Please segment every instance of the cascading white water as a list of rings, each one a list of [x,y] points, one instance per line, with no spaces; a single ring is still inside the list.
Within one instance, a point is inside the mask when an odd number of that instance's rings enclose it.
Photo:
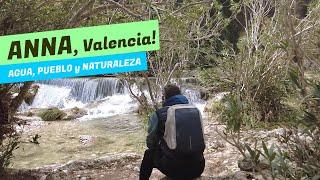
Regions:
[[[114,78],[97,78],[93,79],[87,78],[81,78],[77,79],[62,79],[43,81],[39,82],[42,84],[53,85],[61,87],[66,87],[71,89],[70,95],[78,101],[84,102],[84,103],[97,100],[102,99],[108,96],[111,96],[115,94],[123,94],[124,92],[124,88],[118,79]]]
[[[206,100],[205,102],[202,98],[201,100],[201,95],[200,91],[192,89],[185,89],[184,88],[183,93],[188,99],[190,103],[195,105],[200,111],[201,112],[203,113],[205,106]]]
[[[57,107],[61,109],[68,109],[76,107],[86,109],[88,114],[80,119],[85,120],[122,114],[133,113],[137,109],[138,105],[130,96],[130,95],[118,79],[114,78],[78,78],[76,79],[60,79],[43,81],[37,82],[39,89],[31,106],[29,106],[25,103],[20,107],[20,111],[27,111],[32,108],[46,108]]]
[[[85,106],[84,105],[84,104],[76,100],[70,96],[71,89],[67,87],[61,87],[43,84],[39,84],[39,87],[38,92],[31,106],[31,108],[45,108],[56,107],[61,109],[66,108],[71,108],[76,106],[81,107]]]
[[[134,112],[138,107],[138,103],[132,99],[128,91],[117,78],[77,78],[75,79],[60,79],[37,82],[39,89],[37,94],[31,106],[25,104],[21,107],[21,111],[26,111],[31,108],[44,108],[57,107],[61,109],[67,109],[75,107],[87,109],[88,114],[79,120],[86,120],[122,114],[134,113]],[[196,90],[185,88],[183,88],[183,93],[189,100],[193,104],[197,106],[200,110],[202,112],[206,101],[201,100],[200,92]]]
[[[88,115],[86,115],[80,118],[80,120],[88,120],[96,118],[101,118],[116,115],[134,113],[135,111],[138,107],[138,103],[136,102],[131,98],[129,94],[118,94],[120,95],[115,95],[107,97],[95,107],[90,107],[91,105],[87,106]]]
[[[188,99],[191,103],[202,103],[205,101],[201,99],[201,95],[199,91],[198,90],[190,89],[185,89],[183,92],[183,93]]]

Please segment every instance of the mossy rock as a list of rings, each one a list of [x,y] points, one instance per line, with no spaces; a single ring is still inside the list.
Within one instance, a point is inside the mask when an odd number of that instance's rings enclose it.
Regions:
[[[31,117],[35,114],[33,112],[29,111],[26,113],[27,118],[28,117]]]
[[[46,110],[43,112],[39,114],[41,115],[39,115],[43,121],[54,121],[63,120],[63,119],[66,115],[67,114],[57,108],[51,108]]]
[[[83,109],[77,108],[79,107],[74,107],[74,108],[63,111],[66,113],[66,117],[64,117],[64,120],[73,120],[84,116],[87,115],[87,111]]]

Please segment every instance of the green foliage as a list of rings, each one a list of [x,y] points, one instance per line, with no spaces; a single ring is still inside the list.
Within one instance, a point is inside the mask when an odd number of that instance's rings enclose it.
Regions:
[[[224,100],[226,103],[226,104],[223,110],[223,113],[221,113],[221,117],[222,121],[226,122],[227,126],[227,129],[233,131],[233,132],[237,132],[241,130],[240,129],[243,119],[244,116],[243,105],[240,101],[235,95],[232,94],[225,97]]]
[[[52,121],[63,120],[63,119],[66,115],[65,113],[57,108],[50,108],[52,109],[48,109],[41,113],[40,113],[39,117],[40,116],[42,120],[47,121]]]
[[[206,72],[200,73],[204,85],[209,86],[213,85],[224,91],[231,92],[224,99],[219,119],[227,124],[225,137],[229,143],[236,147],[243,156],[244,160],[256,167],[250,169],[259,171],[259,164],[264,160],[266,161],[273,179],[319,179],[320,159],[320,87],[316,74],[320,71],[314,72],[315,67],[319,68],[319,38],[320,34],[319,27],[313,25],[319,23],[319,14],[320,6],[319,1],[308,7],[308,15],[303,19],[299,19],[296,11],[292,6],[288,6],[289,1],[273,1],[276,7],[271,18],[267,16],[265,10],[256,10],[264,6],[260,1],[247,0],[241,3],[242,7],[251,9],[243,29],[244,33],[239,39],[237,46],[240,51],[233,53],[228,46],[224,46],[226,54],[216,58],[215,67]],[[240,138],[244,126],[251,127],[260,122],[268,122],[273,124],[284,121],[291,122],[286,124],[285,132],[280,139],[281,147],[272,144],[269,148],[264,140],[259,147],[252,148],[249,144],[243,143]],[[307,72],[313,72],[310,77]],[[302,29],[311,29],[308,32]]]
[[[217,68],[207,68],[203,69],[198,69],[197,77],[200,81],[200,84],[205,87],[212,87],[217,92],[222,92],[229,91],[230,89],[230,87],[234,87],[235,86],[234,82],[229,79],[228,78],[228,74],[226,71],[222,72],[221,69]]]
[[[1,143],[0,148],[0,176],[3,175],[4,171],[4,169],[8,167],[10,164],[10,160],[13,156],[13,151],[18,148],[19,140],[19,139],[16,135],[15,137],[11,137],[9,138],[5,141]]]
[[[256,171],[257,167],[260,162],[261,151],[257,149],[257,148],[256,146],[253,150],[248,144],[245,144],[245,147],[246,149],[249,153],[249,157],[246,158],[249,159],[252,164],[252,170],[253,172]]]
[[[150,119],[155,112],[154,109],[148,109],[148,110],[145,114],[141,115],[143,120],[143,126],[146,131],[147,131],[147,129],[149,125],[150,124],[148,124]]]
[[[267,148],[267,147],[264,141],[262,141],[263,152],[262,154],[267,161],[268,161],[268,166],[269,164],[271,174],[274,179],[275,177],[275,166],[273,162],[275,159],[277,154],[276,154],[275,150],[275,146],[273,143],[270,148]]]
[[[132,14],[139,14],[144,19],[160,19],[161,51],[148,53],[150,72],[156,79],[152,87],[155,98],[160,99],[160,91],[162,86],[168,82],[172,76],[177,77],[181,76],[179,69],[191,69],[200,65],[199,76],[204,87],[230,93],[215,107],[221,121],[226,123],[227,129],[226,135],[231,135],[235,137],[234,141],[230,141],[255,168],[259,165],[261,157],[267,160],[273,177],[286,177],[295,179],[316,177],[319,169],[320,156],[319,127],[320,85],[309,85],[305,77],[304,70],[314,70],[318,75],[319,67],[315,66],[319,60],[320,35],[319,16],[320,3],[314,0],[308,8],[308,13],[304,20],[294,16],[295,9],[290,9],[296,5],[288,6],[291,1],[284,0],[278,1],[256,1],[252,0],[240,1],[205,1],[196,2],[188,0],[178,4],[171,1],[160,1],[130,0],[122,3],[126,8],[117,7],[102,0],[98,0],[92,5],[84,6],[89,2],[84,0],[75,1],[71,0],[55,1],[25,0],[0,1],[0,35],[13,34],[66,28],[71,27],[96,25],[110,23],[130,22],[139,19]],[[262,150],[240,141],[240,132],[243,127],[254,127],[260,122],[278,122],[284,120],[299,121],[304,128],[303,135],[298,129],[292,128],[283,139],[287,148],[276,150],[274,144],[269,147],[262,141]],[[40,114],[42,119],[48,121],[64,119],[65,113],[54,107]],[[152,109],[146,96],[140,93],[135,96],[141,101],[142,113],[146,122],[151,113]],[[7,166],[16,144],[12,143],[5,151],[2,165]],[[288,101],[292,99],[298,102],[293,109]],[[135,83],[142,93],[142,84],[135,79]],[[11,86],[0,86],[1,93]],[[128,76],[136,77],[141,74],[133,73]],[[32,141],[37,142],[38,137],[36,135]],[[71,19],[75,19],[74,23],[69,24]]]
[[[279,142],[281,142],[280,148],[273,144],[268,148],[264,140],[261,144],[261,150],[258,149],[256,144],[253,150],[248,144],[244,144],[245,148],[241,148],[243,143],[239,140],[233,140],[231,144],[235,146],[240,151],[243,156],[245,161],[251,165],[252,167],[246,170],[252,171],[259,170],[260,162],[260,154],[268,163],[269,171],[273,179],[277,178],[282,179],[286,178],[291,179],[315,179],[319,178],[320,160],[320,111],[318,102],[319,96],[318,92],[319,84],[311,85],[314,89],[310,91],[310,94],[306,96],[304,105],[301,106],[305,115],[298,119],[299,125],[289,126],[279,138]],[[240,133],[240,129],[236,132]],[[240,162],[238,166],[242,165]]]
[[[282,139],[285,143],[285,151],[287,155],[286,157],[290,162],[294,162],[295,166],[292,167],[292,171],[291,176],[294,178],[306,178],[319,177],[320,161],[320,116],[319,101],[320,97],[319,90],[319,84],[317,83],[315,84],[310,84],[312,88],[309,95],[306,95],[304,104],[301,107],[305,113],[303,117],[300,119],[301,129],[293,127],[290,128],[290,135],[282,136]]]

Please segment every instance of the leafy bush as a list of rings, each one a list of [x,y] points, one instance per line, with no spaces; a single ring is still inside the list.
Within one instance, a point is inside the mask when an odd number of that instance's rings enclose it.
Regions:
[[[47,110],[41,113],[40,114],[41,119],[45,121],[50,121],[63,120],[63,119],[66,115],[65,113],[57,108],[50,108],[52,109],[47,109]]]
[[[13,155],[13,151],[18,148],[19,140],[20,139],[16,136],[12,136],[14,137],[11,137],[6,140],[1,142],[0,149],[0,177],[4,174],[5,168],[7,168],[10,164],[10,160],[12,159]]]
[[[283,159],[283,162],[287,163],[278,164],[278,174],[289,177],[292,179],[300,179],[313,178],[315,179],[320,178],[320,171],[319,173],[320,165],[320,138],[319,127],[312,130],[310,129],[305,129],[302,133],[297,129],[292,128],[287,132],[291,132],[285,134],[289,136],[283,136],[281,140],[282,140],[284,147],[283,151],[279,150],[277,154],[279,158]]]
[[[240,169],[248,171],[259,172],[262,160],[265,160],[269,169],[269,173],[273,179],[279,178],[280,179],[320,179],[320,110],[320,84],[315,85],[309,84],[313,89],[309,88],[310,90],[300,108],[304,111],[304,115],[294,117],[299,124],[287,127],[282,135],[278,139],[281,146],[273,144],[268,148],[264,141],[261,142],[261,149],[257,148],[257,141],[252,149],[249,144],[241,141],[241,128],[246,117],[244,106],[235,95],[228,96],[225,98],[226,104],[224,108],[224,115],[220,117],[226,122],[227,126],[225,134],[220,134],[223,138],[237,149],[242,154],[243,159],[238,162]]]
[[[302,18],[298,18],[296,8],[300,4],[288,5],[299,1],[278,1],[248,0],[241,3],[243,9],[251,9],[246,15],[247,20],[243,24],[244,31],[243,36],[239,38],[237,45],[239,52],[233,53],[225,46],[225,51],[230,53],[216,58],[216,67],[200,74],[203,84],[209,86],[218,86],[225,91],[231,92],[222,101],[223,105],[218,118],[228,126],[223,133],[219,132],[220,136],[236,148],[243,155],[243,162],[239,163],[239,167],[245,165],[244,169],[256,172],[262,170],[258,167],[264,160],[268,167],[268,174],[273,179],[320,179],[320,83],[314,83],[315,79],[309,80],[305,73],[319,67],[319,48],[320,26],[313,26],[319,23],[319,15],[320,5],[319,1],[309,4],[306,16]],[[258,145],[247,144],[241,138],[244,125],[254,126],[256,122],[271,122],[272,123],[285,120],[292,121],[286,125],[284,134],[279,139],[281,145],[272,144],[268,147],[268,143],[263,141]],[[302,31],[312,26],[311,31]],[[290,104],[289,100],[293,100],[296,103]],[[268,13],[272,14],[270,19]]]
[[[320,107],[320,84],[311,84],[312,88],[309,95],[306,95],[304,106],[302,108],[305,112],[303,117],[299,119],[300,124],[300,128],[295,127],[291,127],[287,130],[285,134],[278,139],[282,142],[285,148],[284,147],[283,153],[279,153],[278,156],[291,162],[288,166],[290,167],[286,174],[288,176],[295,179],[306,178],[320,178],[320,171],[319,173],[320,165]],[[282,167],[280,164],[279,166],[281,169]]]

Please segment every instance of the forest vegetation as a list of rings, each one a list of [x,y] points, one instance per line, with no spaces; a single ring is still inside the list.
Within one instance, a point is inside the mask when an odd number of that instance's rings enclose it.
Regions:
[[[217,92],[227,92],[221,102],[211,104],[210,110],[220,122],[226,124],[226,129],[219,134],[243,154],[243,160],[251,165],[250,171],[259,171],[260,163],[265,162],[273,179],[316,179],[320,177],[320,34],[320,1],[315,0],[162,0],[50,0],[0,0],[0,36],[5,35],[107,24],[121,23],[144,20],[158,19],[160,23],[160,39],[161,49],[156,52],[148,52],[149,72],[137,72],[117,75],[132,93],[132,97],[140,103],[141,112],[146,114],[160,105],[162,88],[174,78],[180,79],[186,72],[193,71],[200,87],[204,87],[211,97]],[[0,164],[1,170],[9,165],[13,150],[18,147],[19,135],[14,131],[14,127],[19,121],[15,116],[16,111],[32,89],[32,81],[18,84],[0,84]],[[242,135],[247,129],[280,127],[285,127],[285,135],[279,139],[281,146],[267,143],[258,139],[254,144],[240,141]],[[135,94],[132,90],[133,85],[140,87],[140,92]],[[149,94],[145,95],[142,89],[147,84]],[[151,75],[156,81],[147,80]]]

